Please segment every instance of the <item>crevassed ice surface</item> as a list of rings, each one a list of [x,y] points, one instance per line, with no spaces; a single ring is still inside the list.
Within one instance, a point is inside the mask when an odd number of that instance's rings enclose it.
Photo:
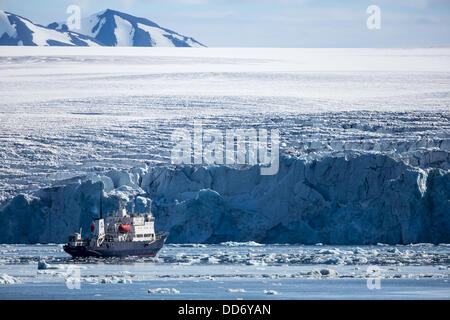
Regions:
[[[201,121],[205,127],[220,129],[239,126],[281,129],[283,154],[315,159],[330,154],[338,155],[348,150],[386,152],[403,158],[414,166],[448,168],[449,134],[450,49],[221,49],[113,48],[19,48],[1,47],[0,52],[0,176],[0,201],[22,192],[46,186],[58,180],[90,172],[98,172],[112,168],[130,168],[140,163],[169,163],[169,136],[176,127],[192,127],[194,119]]]

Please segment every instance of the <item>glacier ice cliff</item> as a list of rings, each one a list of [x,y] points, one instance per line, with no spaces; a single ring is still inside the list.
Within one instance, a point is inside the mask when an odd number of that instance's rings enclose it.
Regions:
[[[117,209],[120,199],[126,202],[129,210],[133,209],[137,213],[147,212],[150,208],[155,216],[157,230],[170,231],[169,242],[182,243],[217,243],[227,241],[254,241],[262,243],[278,243],[373,244],[377,243],[400,244],[424,242],[439,243],[450,243],[450,176],[448,170],[437,168],[422,169],[381,154],[365,154],[342,157],[329,157],[318,160],[308,161],[292,157],[281,157],[279,173],[272,176],[261,176],[259,167],[237,168],[222,166],[143,166],[127,171],[112,170],[100,175],[92,174],[63,181],[53,187],[41,189],[29,195],[17,195],[0,209],[0,220],[3,230],[0,234],[0,242],[7,243],[65,242],[68,235],[81,227],[86,233],[93,218],[99,215],[99,197],[103,195],[103,212],[107,213]]]

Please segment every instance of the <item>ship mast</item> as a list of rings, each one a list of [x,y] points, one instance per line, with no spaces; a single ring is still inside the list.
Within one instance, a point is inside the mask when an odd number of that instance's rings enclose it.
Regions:
[[[104,192],[101,192],[100,195],[100,219],[102,219],[102,193]]]

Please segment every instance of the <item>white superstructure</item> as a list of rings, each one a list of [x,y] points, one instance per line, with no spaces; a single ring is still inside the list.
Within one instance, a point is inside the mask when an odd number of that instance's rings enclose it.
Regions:
[[[91,234],[90,241],[94,242],[98,246],[102,245],[103,241],[110,242],[139,241],[154,241],[156,237],[154,226],[154,218],[151,213],[147,213],[144,215],[139,215],[132,213],[130,215],[122,205],[117,213],[108,215],[105,220],[101,218],[94,221],[91,226]]]
[[[99,218],[94,220],[91,226],[91,234],[84,240],[81,236],[82,232],[76,233],[69,236],[69,241],[62,249],[74,257],[116,257],[135,256],[154,257],[163,246],[168,236],[168,232],[163,232],[155,233],[154,224],[154,218],[151,212],[144,214],[134,214],[134,207],[132,213],[128,213],[122,203],[118,211],[113,214],[109,214],[103,220],[102,207],[102,196],[100,196],[100,207]]]

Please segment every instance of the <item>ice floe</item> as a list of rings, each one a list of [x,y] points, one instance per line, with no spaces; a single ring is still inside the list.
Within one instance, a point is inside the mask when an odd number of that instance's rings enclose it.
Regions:
[[[6,274],[0,274],[0,284],[14,284],[21,283],[21,281],[13,277]]]
[[[180,294],[180,291],[174,288],[157,288],[155,289],[148,289],[148,293],[151,294]]]

